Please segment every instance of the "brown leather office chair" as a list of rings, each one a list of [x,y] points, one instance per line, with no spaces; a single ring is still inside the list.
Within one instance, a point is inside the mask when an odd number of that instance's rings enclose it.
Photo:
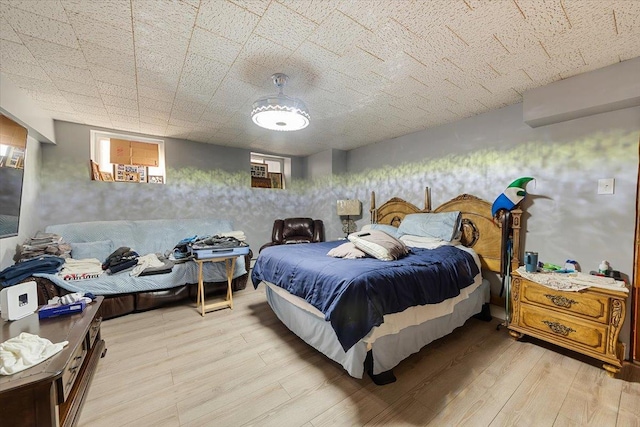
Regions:
[[[325,241],[324,225],[322,220],[314,220],[310,218],[297,218],[275,219],[272,231],[272,241],[263,245],[260,249],[261,252],[265,247],[284,244],[301,243],[312,243]]]

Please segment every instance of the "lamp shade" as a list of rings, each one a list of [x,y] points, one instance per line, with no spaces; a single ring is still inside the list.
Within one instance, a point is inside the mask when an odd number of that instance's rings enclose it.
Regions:
[[[361,214],[361,202],[356,199],[349,199],[345,200],[337,200],[337,216],[355,216]]]

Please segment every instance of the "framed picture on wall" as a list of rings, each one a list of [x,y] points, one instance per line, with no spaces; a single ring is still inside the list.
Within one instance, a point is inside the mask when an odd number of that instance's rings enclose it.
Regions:
[[[90,159],[91,171],[91,176],[92,180],[94,180],[98,181],[102,180],[100,174],[99,165],[95,162],[91,160]]]
[[[268,167],[266,164],[258,163],[251,163],[251,177],[260,178],[268,178]]]
[[[282,173],[270,172],[267,174],[271,181],[271,188],[276,189],[282,189],[283,187],[283,180]]]
[[[102,172],[101,170],[100,174],[101,178],[102,181],[113,182],[114,180],[112,173],[108,172]]]
[[[134,165],[114,164],[114,171],[113,176],[115,181],[120,182],[147,182],[147,166]],[[138,179],[134,179],[135,176]]]
[[[162,184],[164,183],[164,177],[162,176],[149,175],[148,180],[149,183]]]

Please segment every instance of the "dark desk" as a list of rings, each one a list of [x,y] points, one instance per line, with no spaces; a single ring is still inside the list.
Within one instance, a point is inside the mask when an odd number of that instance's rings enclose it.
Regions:
[[[99,360],[106,352],[105,343],[100,334],[101,317],[97,315],[104,297],[100,296],[81,313],[40,320],[36,313],[12,322],[2,321],[0,329],[0,343],[25,332],[30,333],[47,339],[54,343],[65,341],[70,342],[62,351],[37,365],[10,376],[0,376],[0,415],[2,425],[13,426],[35,426],[39,427],[58,426],[72,426],[76,424]]]

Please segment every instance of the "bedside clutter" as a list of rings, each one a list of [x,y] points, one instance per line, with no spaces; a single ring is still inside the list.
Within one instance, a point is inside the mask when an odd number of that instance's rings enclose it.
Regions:
[[[170,303],[187,299],[195,301],[198,279],[198,267],[195,262],[176,262],[171,271],[165,274],[132,276],[126,271],[111,275],[105,274],[90,279],[65,281],[59,275],[45,274],[36,274],[30,279],[37,282],[39,304],[44,304],[51,298],[73,292],[88,292],[105,297],[101,308],[102,316],[106,319],[138,311],[144,311]],[[173,250],[177,243],[187,237],[213,235],[234,232],[232,221],[221,219],[204,218],[200,219],[181,219],[84,222],[49,226],[44,231],[60,235],[64,241],[71,244],[71,257],[94,258],[103,261],[118,248],[129,247],[142,256],[149,254],[164,254]],[[216,292],[227,288],[227,276],[224,266],[210,265],[204,272],[204,282],[212,284],[207,291]],[[231,286],[234,291],[246,288],[247,272],[252,253],[238,258]]]

